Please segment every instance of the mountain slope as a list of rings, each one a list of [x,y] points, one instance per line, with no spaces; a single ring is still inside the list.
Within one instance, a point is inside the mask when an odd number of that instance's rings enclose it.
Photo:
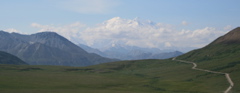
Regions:
[[[17,56],[22,59],[26,62],[32,65],[55,65],[76,66],[85,66],[97,64],[102,63],[115,61],[115,60],[102,57],[98,55],[90,53],[88,53],[84,50],[79,47],[56,33],[52,32],[43,32],[35,34],[29,35],[23,35],[16,33],[9,33],[2,31],[0,31],[0,41],[1,45],[0,46],[0,50],[3,51],[10,53]]]
[[[240,33],[240,27],[238,27],[234,29],[225,35],[220,37],[217,39],[212,43],[210,44],[240,44],[240,35],[239,37]]]
[[[93,53],[103,56],[105,56],[105,54],[99,50],[97,49],[95,49],[83,44],[78,44],[79,48],[80,47],[89,53]]]
[[[21,65],[27,65],[27,63],[26,63],[20,59],[15,56],[5,52],[0,51],[0,64],[8,64]]]
[[[240,82],[240,59],[239,55],[240,55],[240,32],[240,28],[238,27],[229,32],[223,36],[220,37],[208,45],[200,49],[194,50],[190,52],[185,54],[178,57],[176,58],[178,59],[190,61],[197,62],[198,66],[198,68],[206,69],[210,70],[223,72],[228,73],[230,73],[230,75],[233,80],[233,82]],[[233,91],[237,91],[240,92],[240,84],[236,83],[235,84],[233,88]]]
[[[235,57],[240,60],[240,58],[237,56],[240,52],[240,27],[238,27],[229,32],[223,36],[220,37],[208,45],[200,49],[194,50],[179,57],[178,58],[184,59],[192,61],[200,62],[205,61],[217,59],[226,58],[232,57],[233,58]]]

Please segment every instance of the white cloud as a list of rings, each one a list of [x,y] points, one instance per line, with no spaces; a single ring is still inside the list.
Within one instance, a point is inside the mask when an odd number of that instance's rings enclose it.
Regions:
[[[205,27],[205,28],[193,30],[193,31],[188,30],[184,30],[184,28],[182,31],[178,32],[177,33],[175,37],[173,38],[178,39],[173,41],[174,42],[179,46],[177,47],[184,47],[188,46],[193,47],[202,47],[211,42],[218,37],[226,33],[226,31],[220,31],[215,28],[211,27]]]
[[[126,19],[122,19],[118,17],[115,17],[101,24],[94,28],[91,28],[87,29],[80,34],[83,36],[81,36],[83,40],[87,41],[88,45],[94,45],[92,44],[99,45],[103,44],[108,45],[112,43],[118,43],[139,46],[141,45],[143,47],[156,47],[154,43],[153,45],[153,42],[148,42],[148,41],[156,39],[156,37],[158,37],[163,33],[162,30],[164,29],[155,28],[156,26],[150,24],[155,24],[149,21],[142,21],[137,19],[131,20]],[[162,24],[157,24],[155,25],[164,26],[163,24]]]
[[[64,9],[80,13],[87,14],[104,14],[110,12],[112,12],[114,7],[118,6],[119,2],[118,0],[64,0],[60,3],[59,7],[64,8]]]
[[[232,26],[230,25],[228,25],[224,27],[224,30],[231,30],[232,28]]]
[[[182,21],[181,24],[185,26],[187,26],[189,23],[186,21]]]
[[[62,35],[70,40],[74,42],[80,42],[88,45],[92,47],[100,49],[106,47],[118,45],[124,45],[144,47],[151,47],[163,49],[170,49],[182,47],[202,47],[209,43],[218,37],[224,34],[230,30],[218,30],[213,27],[207,27],[199,29],[193,30],[187,30],[185,29],[179,30],[173,25],[161,23],[155,23],[148,20],[132,19],[123,19],[119,17],[115,17],[93,27],[86,28],[85,25],[78,22],[71,24],[62,26],[46,25],[42,25],[35,23],[32,24],[33,27],[40,28],[39,31],[43,31],[50,30],[58,33]]]
[[[135,19],[131,20],[127,19],[123,19],[119,17],[115,17],[102,23],[97,26],[93,28],[89,28],[81,32],[81,38],[85,41],[86,41],[88,45],[96,47],[101,47],[107,45],[111,45],[114,43],[119,43],[124,45],[128,45],[144,47],[155,47],[163,49],[165,48],[174,47],[202,47],[207,44],[221,35],[222,35],[227,32],[225,31],[220,31],[215,29],[217,28],[210,27],[206,27],[201,29],[193,30],[178,30],[174,29],[174,26],[167,24],[159,23],[155,23],[150,21]]]
[[[10,29],[5,29],[4,31],[11,33],[13,32],[18,33],[22,33],[22,32],[13,28],[8,28]]]
[[[171,47],[172,46],[171,43],[167,42],[165,42],[165,47]]]
[[[59,34],[72,41],[75,43],[79,42],[78,41],[77,39],[79,38],[80,32],[78,32],[82,30],[87,26],[79,22],[76,22],[71,24],[65,25],[61,26],[63,25],[54,26],[56,25],[43,25],[36,23],[32,23],[31,26],[37,28],[41,29],[37,32],[41,32],[48,31],[57,32]]]

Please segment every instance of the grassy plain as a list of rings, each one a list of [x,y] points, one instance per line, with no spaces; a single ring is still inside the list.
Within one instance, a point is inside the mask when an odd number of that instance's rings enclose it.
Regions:
[[[53,66],[33,66],[25,65],[27,66],[13,65],[0,65],[0,89],[1,93],[82,93],[80,92],[87,93],[221,93],[228,87],[228,83],[223,75],[213,74],[208,73],[194,70],[191,69],[192,65],[190,64],[185,64],[170,60],[155,60],[139,60],[127,61],[108,63],[86,67],[75,67]],[[238,90],[235,91],[239,92]]]

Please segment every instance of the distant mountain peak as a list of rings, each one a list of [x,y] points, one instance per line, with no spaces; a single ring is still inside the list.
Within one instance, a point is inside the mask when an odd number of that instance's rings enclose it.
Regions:
[[[45,31],[47,32],[42,32],[30,35],[34,37],[32,38],[36,38],[32,40],[34,41],[30,41],[33,42],[39,42],[43,43],[48,42],[56,42],[64,40],[62,41],[69,41],[67,39],[61,36],[55,32]]]
[[[2,30],[0,30],[0,36],[8,35],[11,34]]]
[[[222,36],[215,40],[212,44],[220,44],[218,43],[231,44],[240,43],[240,27],[238,27],[234,29],[229,32],[223,36]]]
[[[118,60],[106,58],[95,54],[89,53],[88,53],[82,49],[62,36],[54,32],[42,32],[34,34],[28,35],[23,35],[15,33],[10,33],[2,31],[0,31],[0,51],[4,51],[14,55],[22,59],[31,65],[55,65],[76,66],[84,66],[91,65],[108,62],[116,61]]]
[[[43,36],[47,36],[45,37],[50,36],[61,36],[59,35],[55,32],[48,31],[44,32],[40,32],[33,35]]]
[[[141,20],[141,19],[137,17],[133,19],[124,19],[119,17],[115,17],[111,19],[104,22],[103,24],[107,26],[105,27],[109,27],[112,28],[112,27],[117,28],[130,27],[134,27],[132,28],[136,27],[140,27],[138,26],[143,27],[150,26],[154,26],[155,23],[149,20]]]

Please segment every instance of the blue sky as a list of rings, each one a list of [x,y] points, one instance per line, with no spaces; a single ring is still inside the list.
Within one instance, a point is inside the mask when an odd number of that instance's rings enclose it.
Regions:
[[[240,25],[240,5],[240,0],[0,0],[1,5],[0,8],[1,13],[0,18],[0,30],[12,31],[30,34],[38,32],[40,28],[39,27],[44,25],[58,27],[76,23],[76,22],[82,24],[85,28],[96,27],[97,24],[100,24],[115,17],[120,17],[123,19],[133,19],[137,17],[143,20],[150,20],[156,23],[160,23],[172,25],[174,29],[179,31],[184,29],[194,31],[198,29],[203,29],[207,27],[211,27],[217,30],[222,30],[223,32],[224,28],[230,28],[224,30],[229,30],[236,27]],[[33,23],[37,23],[38,27],[32,25]],[[85,29],[78,29],[79,31],[84,30]]]
[[[193,24],[193,28],[205,27],[206,26],[222,27],[227,25],[238,26],[240,22],[240,11],[239,0],[0,0],[1,5],[0,8],[1,13],[0,20],[2,21],[0,25],[1,27],[0,29],[14,28],[22,31],[35,32],[27,30],[32,30],[30,26],[31,23],[35,22],[43,24],[66,24],[78,21],[82,23],[90,25],[94,25],[102,22],[111,18],[119,16],[120,17],[130,19],[137,17],[142,19],[151,20],[155,22],[158,22],[170,24],[178,24],[182,21],[186,21]],[[98,10],[93,8],[92,10],[88,8],[95,7],[94,4],[89,4],[84,7],[78,7],[81,6],[81,3],[92,3],[97,1],[100,2],[99,7],[106,6]],[[85,11],[81,11],[81,8],[87,9]],[[69,5],[63,3],[67,3],[68,1]],[[74,4],[76,5],[71,5],[71,3]],[[74,6],[76,6],[74,11]]]

